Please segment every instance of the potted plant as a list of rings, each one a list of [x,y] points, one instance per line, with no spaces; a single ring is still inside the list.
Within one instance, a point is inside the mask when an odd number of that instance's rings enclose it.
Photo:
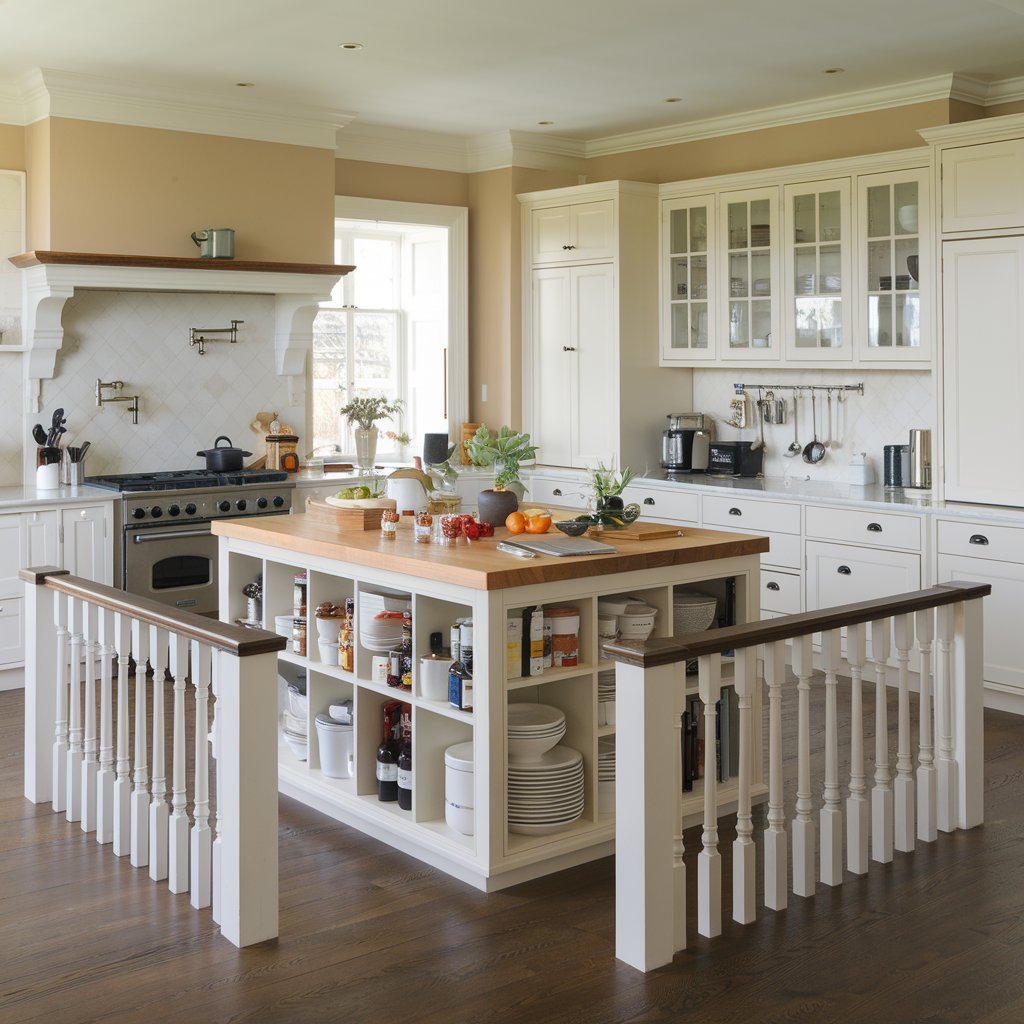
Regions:
[[[375,425],[379,421],[391,419],[403,411],[404,404],[401,399],[388,399],[385,395],[377,396],[359,396],[351,398],[339,411],[340,415],[345,417],[352,428],[356,449],[356,462],[360,469],[372,469],[376,455],[378,431]]]
[[[634,474],[630,468],[626,467],[619,471],[600,462],[592,471],[591,484],[594,493],[595,511],[599,513],[622,511],[624,503],[621,494],[633,478]]]
[[[498,524],[503,523],[506,517],[518,508],[519,495],[514,488],[523,489],[519,474],[521,462],[533,460],[538,449],[530,443],[530,434],[515,431],[506,425],[501,427],[497,434],[493,434],[484,423],[466,443],[466,450],[473,465],[495,468],[493,488],[479,492],[478,509],[480,520]]]

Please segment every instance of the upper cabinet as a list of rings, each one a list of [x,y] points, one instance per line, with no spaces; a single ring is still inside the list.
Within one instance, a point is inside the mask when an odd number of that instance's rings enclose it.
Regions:
[[[942,229],[943,233],[1017,229],[1024,227],[1024,137],[1005,140],[959,146],[943,150],[941,159],[942,191]]]
[[[569,204],[533,210],[531,216],[531,251],[533,265],[575,263],[612,258],[615,251],[615,203],[611,199],[577,204]]]
[[[716,352],[711,343],[713,336],[712,323],[714,311],[710,303],[717,292],[714,264],[709,257],[715,226],[715,202],[713,196],[699,196],[687,200],[664,203],[662,209],[662,232],[669,251],[662,263],[662,358],[668,364],[679,362],[687,364],[715,359]]]

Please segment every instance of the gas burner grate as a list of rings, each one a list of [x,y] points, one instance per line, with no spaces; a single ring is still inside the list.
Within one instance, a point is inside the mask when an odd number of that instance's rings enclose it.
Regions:
[[[288,477],[287,472],[270,470],[250,470],[246,469],[229,472],[217,472],[198,469],[188,470],[86,477],[84,482],[88,485],[123,492],[139,492],[192,489],[210,487],[225,487],[284,482]]]

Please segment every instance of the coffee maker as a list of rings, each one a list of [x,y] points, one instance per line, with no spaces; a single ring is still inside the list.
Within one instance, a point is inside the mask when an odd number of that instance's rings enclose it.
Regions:
[[[706,472],[708,466],[711,435],[711,421],[701,413],[679,413],[667,415],[668,427],[663,433],[661,467],[669,472],[678,473]]]

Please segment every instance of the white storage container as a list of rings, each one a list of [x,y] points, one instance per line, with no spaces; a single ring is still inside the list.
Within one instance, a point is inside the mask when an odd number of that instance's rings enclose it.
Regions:
[[[446,821],[450,827],[464,835],[474,835],[474,778],[473,743],[469,741],[448,747],[445,752],[445,806]]]
[[[354,763],[353,726],[339,723],[326,714],[317,714],[316,725],[319,743],[321,768],[325,776],[341,779],[354,777]]]

